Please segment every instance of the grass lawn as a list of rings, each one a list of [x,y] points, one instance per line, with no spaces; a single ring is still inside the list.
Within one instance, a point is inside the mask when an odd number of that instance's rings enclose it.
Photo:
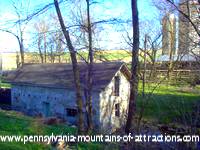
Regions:
[[[144,118],[148,119],[152,119],[155,120],[160,123],[169,123],[175,121],[176,118],[180,117],[185,113],[191,112],[195,103],[195,102],[200,101],[200,90],[199,86],[194,89],[191,88],[186,85],[181,87],[177,86],[173,86],[161,85],[152,93],[154,94],[150,94],[152,89],[155,85],[155,84],[152,85],[148,87],[150,88],[146,88],[146,99],[142,98],[141,91],[142,91],[141,86],[140,84],[139,89],[139,98],[137,102],[138,109],[137,111],[139,112],[141,107],[144,102],[148,101],[149,102],[145,105]]]
[[[94,61],[98,61],[100,58],[101,57],[104,61],[104,59],[110,61],[119,61],[130,62],[131,60],[131,56],[127,51],[123,50],[99,50],[101,51],[96,51],[94,54]],[[3,64],[3,70],[9,70],[16,69],[16,53],[3,53],[2,58],[6,58],[7,61],[4,61]],[[40,63],[41,61],[39,54],[36,52],[29,52],[25,53],[25,62],[28,63]],[[88,57],[88,52],[86,51],[79,51],[77,57],[78,60],[82,60],[82,58],[87,59]],[[66,62],[66,60],[69,64],[70,60],[70,56],[69,52],[67,52],[60,56],[61,62]],[[57,63],[59,62],[59,58],[57,57],[55,57],[55,62]],[[157,56],[157,57],[159,56],[161,52],[159,50]],[[141,60],[143,60],[142,56],[138,58]],[[48,56],[47,62],[51,62],[50,61]],[[148,57],[147,58],[148,60]]]
[[[0,76],[0,88],[10,88],[12,86],[10,84],[2,82],[4,81],[2,78],[2,76]]]
[[[47,125],[43,124],[36,119],[34,119],[31,117],[25,116],[20,113],[19,113],[12,111],[6,111],[0,110],[0,135],[51,135],[52,133],[55,135],[68,134],[75,134],[76,132],[76,128],[69,127],[65,125]],[[24,144],[21,142],[8,142],[4,143],[0,142],[0,150],[36,150],[51,149],[51,146],[43,143],[28,143]],[[81,143],[79,144],[69,148],[75,149],[79,148],[78,149],[82,150],[87,149],[94,149],[98,150],[103,148],[103,145],[98,144],[94,143]]]
[[[10,88],[12,86],[10,84],[6,83],[4,83],[0,82],[0,88]]]

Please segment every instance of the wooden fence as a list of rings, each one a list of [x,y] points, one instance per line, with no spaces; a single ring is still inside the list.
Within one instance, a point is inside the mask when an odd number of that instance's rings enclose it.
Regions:
[[[188,70],[180,69],[178,70],[174,70],[170,72],[170,78],[171,80],[182,81],[186,81],[186,82],[194,80],[199,80],[200,82],[200,70]],[[168,70],[154,70],[152,73],[152,70],[146,70],[146,77],[147,81],[152,79],[153,80],[160,78],[167,78]],[[149,77],[150,73],[154,74],[153,75],[151,79]],[[141,70],[141,75],[143,72],[143,70]]]

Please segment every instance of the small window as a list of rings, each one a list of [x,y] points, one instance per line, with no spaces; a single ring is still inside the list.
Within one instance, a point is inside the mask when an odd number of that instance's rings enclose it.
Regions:
[[[120,82],[120,77],[118,76],[116,76],[114,80],[114,94],[115,96],[119,96]]]
[[[74,117],[77,115],[77,110],[76,109],[66,108],[66,110],[67,116]]]
[[[120,106],[118,102],[116,105],[115,103],[115,115],[116,117],[120,117]]]

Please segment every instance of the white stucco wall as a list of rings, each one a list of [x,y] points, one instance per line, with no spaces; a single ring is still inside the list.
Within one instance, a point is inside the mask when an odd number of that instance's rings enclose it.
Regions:
[[[104,128],[117,128],[123,125],[124,125],[127,113],[128,108],[129,96],[130,84],[126,77],[125,78],[124,74],[119,71],[120,72],[117,72],[115,76],[119,76],[120,78],[120,83],[119,96],[114,96],[114,77],[107,87],[106,86],[105,90],[100,93],[100,121],[103,129]],[[120,117],[115,116],[115,104],[116,104],[119,103],[120,107]]]

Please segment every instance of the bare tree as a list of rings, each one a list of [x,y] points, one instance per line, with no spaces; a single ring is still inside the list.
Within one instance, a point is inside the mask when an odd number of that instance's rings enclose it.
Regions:
[[[38,28],[38,24],[34,24],[36,25],[34,26],[38,33],[37,38],[37,45],[39,53],[40,59],[41,59],[41,63],[44,63],[44,59],[41,46],[42,40],[42,38],[39,27]]]
[[[63,33],[67,43],[68,49],[69,49],[72,62],[74,77],[74,82],[76,90],[76,101],[78,109],[78,128],[79,132],[83,132],[84,128],[84,124],[83,109],[83,104],[81,88],[80,78],[80,74],[78,65],[77,61],[75,48],[73,46],[69,35],[69,31],[67,30],[63,20],[62,15],[60,10],[59,5],[57,0],[54,0],[54,3],[58,17],[61,27]]]
[[[54,48],[54,52],[51,51],[51,59],[52,61],[53,57],[58,57],[58,62],[61,63],[62,61],[62,55],[64,55],[64,49],[63,45],[62,40],[63,39],[62,32],[59,31],[55,33],[52,33],[51,41],[49,42],[51,42],[50,45],[52,44],[53,47],[51,48]]]
[[[130,131],[133,119],[134,116],[136,111],[136,102],[138,90],[138,61],[139,43],[139,20],[138,13],[137,0],[131,0],[132,12],[132,17],[133,35],[132,53],[131,71],[131,75],[130,88],[130,99],[129,101],[128,116],[125,131],[127,133],[131,132]]]
[[[2,54],[0,52],[0,74],[1,74],[3,67]]]
[[[17,40],[19,45],[20,51],[21,61],[21,65],[25,64],[24,63],[24,51],[23,36],[23,32],[20,27],[20,35],[18,35],[13,32],[6,29],[0,29],[1,31],[6,32],[13,35],[15,37],[16,37]],[[19,26],[21,26],[20,24]]]
[[[92,96],[92,92],[93,78],[92,80],[93,72],[94,50],[95,48],[95,35],[97,31],[97,24],[104,23],[107,21],[99,21],[95,22],[90,13],[91,5],[95,3],[95,1],[93,0],[85,0],[86,4],[86,9],[84,8],[82,9],[78,2],[76,11],[72,11],[74,24],[73,26],[76,26],[76,32],[74,32],[74,36],[76,37],[76,41],[77,47],[79,47],[80,52],[77,52],[78,56],[86,63],[87,67],[87,72],[85,78],[84,94],[86,102],[86,111],[87,119],[88,131],[92,130],[93,128],[93,119]],[[82,55],[81,50],[88,50],[88,52],[85,52],[89,55]]]
[[[41,60],[41,63],[46,63],[47,61],[47,34],[49,30],[49,26],[45,20],[40,20],[42,21],[37,21],[39,22],[35,23],[34,27],[36,30],[38,34],[37,41],[38,49]],[[43,45],[42,47],[42,43],[43,41]]]
[[[92,26],[90,19],[90,0],[86,0],[87,6],[87,21],[88,25],[87,26],[88,36],[88,40],[89,46],[88,44],[89,52],[89,59],[87,79],[87,103],[86,107],[88,108],[86,108],[88,111],[88,128],[90,131],[93,127],[92,109],[92,80],[93,64],[93,55],[92,38],[92,29],[91,24]]]

